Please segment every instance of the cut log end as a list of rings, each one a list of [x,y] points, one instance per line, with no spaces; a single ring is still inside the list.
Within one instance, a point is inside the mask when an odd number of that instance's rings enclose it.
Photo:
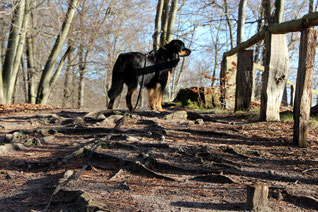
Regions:
[[[269,189],[267,185],[259,183],[252,185],[247,187],[247,209],[251,211],[267,211],[268,209],[267,204],[268,206],[268,199]]]

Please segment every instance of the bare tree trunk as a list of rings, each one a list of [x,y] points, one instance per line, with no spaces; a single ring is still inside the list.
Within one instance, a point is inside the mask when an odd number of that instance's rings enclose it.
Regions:
[[[157,11],[156,10],[155,25],[155,31],[153,35],[153,49],[156,50],[158,49],[159,45],[159,35],[161,30],[160,25],[162,17],[162,13],[164,4],[164,0],[158,0]]]
[[[34,41],[34,37],[35,35],[31,32],[27,32],[26,43],[26,48],[27,68],[27,74],[26,72],[27,78],[27,100],[25,100],[29,103],[34,104],[36,103],[36,95],[35,80],[35,76],[37,72],[37,70],[35,62],[35,56]],[[35,22],[33,9],[34,10],[36,6],[36,2],[35,0],[31,0],[30,4],[31,10],[30,17],[32,28],[32,30],[35,26],[34,27]]]
[[[82,108],[84,105],[84,100],[85,82],[85,78],[86,68],[89,51],[90,50],[86,50],[86,51],[80,47],[79,52],[80,50],[79,57],[79,81],[78,98],[78,108]]]
[[[264,15],[265,23],[263,23],[267,26],[271,24],[272,23],[271,10],[271,0],[262,0],[262,6],[264,9]]]
[[[314,12],[314,3],[315,1],[313,0],[309,0],[309,13]]]
[[[229,29],[230,38],[231,50],[234,46],[232,27],[232,26],[230,21],[228,9],[228,5],[227,0],[224,0],[224,13]]]
[[[281,23],[283,19],[284,5],[284,0],[276,0],[275,3],[275,10],[274,19],[274,23]]]
[[[167,31],[167,35],[166,40],[167,44],[169,42],[173,39],[173,35],[175,23],[178,10],[178,0],[172,0],[170,9],[168,22]]]
[[[45,105],[48,99],[51,89],[50,82],[55,65],[57,58],[60,53],[65,40],[69,31],[73,18],[74,15],[79,2],[79,0],[71,0],[69,4],[68,10],[64,21],[60,32],[58,35],[50,55],[47,61],[44,69],[42,74],[38,89],[37,95],[37,99],[36,101],[38,104]]]
[[[64,79],[64,89],[63,94],[62,107],[66,107],[68,101],[70,97],[70,92],[69,88],[71,67],[73,63],[73,50],[71,53],[67,55],[68,64],[65,72]],[[68,43],[69,49],[72,45],[72,42],[70,42]]]
[[[245,10],[247,2],[247,0],[240,0],[239,7],[238,18],[238,22],[237,39],[237,45],[239,45],[244,39],[244,32],[245,18],[246,20],[245,14]]]
[[[162,46],[166,44],[165,41],[166,43],[167,31],[168,24],[169,12],[169,4],[170,0],[164,0],[164,4],[162,12],[161,23],[161,28],[160,45]]]
[[[307,143],[308,127],[310,115],[311,101],[311,97],[312,75],[314,67],[317,32],[311,28],[302,30],[301,36],[299,58],[299,63],[297,75],[296,92],[294,107],[294,130],[293,137],[294,143],[300,147],[306,147]]]
[[[12,23],[10,32],[8,42],[5,59],[2,72],[2,76],[0,79],[0,85],[2,85],[0,90],[0,98],[1,102],[6,103],[11,103],[16,77],[14,75],[16,64],[20,60],[21,56],[17,59],[17,51],[20,45],[25,42],[21,38],[21,28],[23,27],[25,10],[25,0],[15,1],[15,5],[16,7],[12,19]]]

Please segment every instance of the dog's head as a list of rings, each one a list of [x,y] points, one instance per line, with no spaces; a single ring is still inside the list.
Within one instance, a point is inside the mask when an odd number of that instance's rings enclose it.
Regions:
[[[171,52],[176,53],[181,57],[189,56],[191,54],[191,50],[186,48],[183,42],[179,40],[174,40],[170,41],[167,45],[166,43],[165,48],[169,50]]]

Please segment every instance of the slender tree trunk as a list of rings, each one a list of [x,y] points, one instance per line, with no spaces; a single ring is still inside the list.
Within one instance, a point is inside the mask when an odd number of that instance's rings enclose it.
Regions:
[[[37,99],[36,101],[38,104],[45,105],[48,99],[51,89],[50,83],[53,71],[54,70],[58,55],[60,54],[62,47],[69,31],[73,18],[74,15],[79,2],[79,0],[71,0],[69,4],[68,10],[64,21],[62,26],[61,31],[58,35],[50,55],[47,61],[42,74],[37,94]]]
[[[159,45],[159,35],[161,30],[160,25],[162,17],[162,13],[164,4],[164,0],[158,0],[156,15],[155,20],[155,31],[153,35],[153,49],[156,50],[158,49]]]
[[[86,66],[88,58],[89,50],[86,50],[86,51],[80,47],[79,52],[80,50],[79,57],[79,81],[78,98],[78,108],[82,108],[84,105],[84,96],[85,86],[85,82]]]
[[[162,12],[161,21],[161,28],[160,45],[162,46],[166,44],[165,41],[166,43],[167,31],[168,24],[169,12],[169,4],[170,0],[164,0],[164,4]]]
[[[65,72],[64,79],[64,90],[63,94],[62,107],[66,107],[68,100],[69,102],[70,94],[69,85],[70,81],[71,67],[73,63],[73,51],[67,56],[68,64]],[[72,43],[70,41],[68,45],[69,47],[69,49],[72,45]]]
[[[2,72],[2,76],[0,79],[0,85],[2,85],[0,91],[0,98],[1,102],[6,103],[11,103],[12,95],[16,77],[13,76],[14,72],[15,62],[19,62],[16,58],[19,45],[19,41],[24,42],[21,38],[20,32],[23,25],[23,22],[25,10],[25,0],[15,1],[15,5],[16,7],[12,19],[12,23],[10,32],[8,42],[5,59]]]
[[[167,31],[167,36],[166,40],[167,44],[169,42],[173,39],[173,35],[175,23],[178,10],[178,0],[172,0],[170,9],[168,22]]]
[[[314,12],[314,3],[315,1],[313,0],[309,0],[309,13]]]
[[[224,0],[224,14],[229,28],[229,32],[230,38],[231,50],[234,46],[233,35],[232,25],[230,21],[228,9],[228,5],[227,0]]]
[[[271,24],[272,23],[271,10],[271,0],[262,0],[262,8],[264,8],[264,20],[265,18],[264,24],[267,26]]]
[[[29,103],[34,104],[36,103],[36,95],[35,80],[35,76],[37,72],[37,70],[35,60],[34,35],[35,36],[32,32],[27,32],[26,43],[26,50],[27,66],[27,70],[26,74],[27,78],[27,97],[26,101]],[[31,0],[30,4],[31,8],[30,18],[32,27],[32,30],[35,26],[34,10],[36,6],[36,2],[35,0]]]
[[[239,6],[238,19],[238,23],[237,40],[237,45],[239,45],[244,39],[244,32],[245,18],[246,20],[245,14],[245,10],[247,2],[247,0],[240,0]]]
[[[284,0],[276,0],[275,3],[275,8],[274,23],[282,23],[283,19],[284,5]]]

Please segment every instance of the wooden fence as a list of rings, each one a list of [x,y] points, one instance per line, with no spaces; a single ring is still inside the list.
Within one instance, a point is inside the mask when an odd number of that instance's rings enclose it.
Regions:
[[[264,29],[236,47],[224,53],[222,63],[220,76],[221,80],[221,101],[227,107],[227,97],[232,95],[229,92],[231,85],[237,85],[235,91],[235,111],[240,110],[249,110],[251,99],[253,95],[251,91],[254,86],[254,72],[255,68],[264,72],[261,96],[261,100],[260,121],[280,121],[279,110],[284,90],[286,83],[296,86],[294,83],[288,81],[288,71],[289,67],[287,43],[285,33],[300,31],[301,35],[299,57],[294,107],[294,142],[301,147],[305,147],[307,138],[311,101],[311,94],[318,94],[318,92],[311,89],[312,81],[312,75],[314,64],[317,32],[310,27],[318,26],[318,12],[306,14],[303,18],[269,26]],[[253,51],[246,49],[263,40],[265,44],[265,66],[254,65],[251,61],[253,57]],[[232,56],[237,53],[237,63],[236,65]]]

